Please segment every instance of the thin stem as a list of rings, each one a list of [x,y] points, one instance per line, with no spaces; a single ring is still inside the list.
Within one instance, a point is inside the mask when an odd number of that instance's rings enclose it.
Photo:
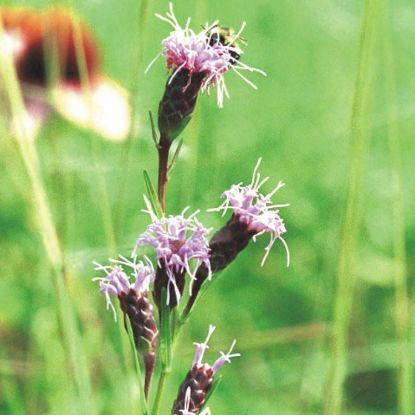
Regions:
[[[408,289],[406,263],[405,222],[403,202],[403,193],[401,179],[401,146],[397,122],[396,91],[396,85],[393,49],[390,40],[389,30],[385,35],[384,53],[385,77],[387,100],[388,133],[391,165],[392,169],[392,185],[393,235],[394,270],[395,290],[395,322],[397,335],[399,343],[398,402],[399,415],[408,415],[413,413],[413,382],[412,365],[410,357],[410,307]]]
[[[162,399],[165,383],[165,381],[169,372],[168,368],[163,368],[160,374],[157,390],[155,399],[153,407],[152,415],[158,415],[160,412],[161,405]]]
[[[167,186],[168,176],[168,166],[169,152],[171,145],[171,140],[166,135],[161,135],[159,142],[158,149],[159,160],[158,175],[158,196],[159,200],[163,213],[167,212],[166,211],[166,201],[165,203]]]
[[[376,45],[377,23],[382,5],[380,0],[365,0],[365,17],[362,25],[359,64],[355,87],[351,121],[351,133],[352,159],[345,214],[342,227],[337,275],[337,286],[334,309],[333,334],[331,349],[331,353],[324,408],[324,415],[337,415],[341,413],[343,397],[343,384],[346,371],[346,363],[350,317],[352,310],[354,283],[354,268],[358,241],[360,218],[361,190],[365,156],[369,140],[368,127],[368,116],[372,90],[372,83],[374,75],[374,53]]]

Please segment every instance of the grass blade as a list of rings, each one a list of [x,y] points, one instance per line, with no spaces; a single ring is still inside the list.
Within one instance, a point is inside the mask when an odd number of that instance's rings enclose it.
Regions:
[[[343,397],[343,383],[346,371],[346,364],[348,341],[348,334],[354,285],[354,267],[359,233],[361,190],[365,156],[369,140],[368,127],[368,115],[372,92],[372,83],[374,75],[375,51],[377,36],[377,25],[383,2],[374,0],[365,0],[365,15],[361,32],[359,63],[355,86],[352,112],[351,117],[351,146],[352,156],[345,215],[343,220],[337,274],[337,287],[334,308],[333,335],[331,346],[331,353],[324,408],[324,415],[336,415],[341,413]]]

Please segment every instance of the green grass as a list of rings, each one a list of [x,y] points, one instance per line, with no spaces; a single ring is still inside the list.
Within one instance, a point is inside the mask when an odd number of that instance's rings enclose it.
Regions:
[[[280,179],[287,183],[275,199],[292,205],[283,211],[293,263],[286,269],[283,246],[276,244],[264,268],[259,267],[267,240],[259,237],[206,293],[181,335],[173,372],[167,380],[161,413],[167,414],[193,356],[193,342],[204,338],[209,322],[217,327],[208,356],[210,362],[235,338],[242,356],[223,370],[223,380],[209,403],[213,414],[322,414],[326,404],[326,413],[356,415],[412,414],[411,396],[414,355],[413,331],[415,326],[408,309],[412,301],[415,242],[413,183],[415,179],[414,156],[413,8],[410,0],[389,1],[388,7],[379,11],[380,2],[367,1],[378,20],[365,21],[364,2],[339,0],[230,2],[178,1],[174,5],[180,21],[192,14],[194,27],[219,17],[223,24],[238,27],[241,21],[247,21],[244,61],[267,71],[268,77],[249,76],[260,87],[256,92],[231,73],[226,79],[232,97],[221,110],[216,107],[214,94],[200,97],[194,118],[184,133],[184,149],[169,183],[167,207],[174,214],[188,205],[201,211],[200,217],[206,225],[218,228],[224,219],[204,209],[219,205],[221,192],[234,182],[248,181],[258,156],[263,156],[262,173],[272,177],[268,189]],[[145,187],[142,172],[145,168],[155,181],[157,162],[147,115],[150,108],[155,113],[167,75],[161,60],[144,77],[143,70],[157,52],[169,28],[153,15],[166,10],[168,2],[108,1],[73,2],[73,6],[93,27],[101,44],[105,71],[133,93],[139,129],[125,144],[114,144],[74,127],[56,115],[45,125],[34,147],[40,161],[33,174],[23,161],[21,147],[0,128],[0,243],[2,277],[0,281],[0,414],[138,413],[140,391],[134,376],[134,358],[120,323],[115,324],[91,279],[94,275],[92,260],[103,262],[116,250],[126,255],[149,220],[142,212]],[[361,41],[362,28],[379,31],[368,50]],[[17,4],[39,7],[54,3],[46,1],[13,1]],[[338,280],[340,258],[347,259],[347,270]],[[340,338],[340,358],[334,354],[333,340]],[[65,263],[65,280],[56,264]],[[352,211],[349,183],[354,183]]]

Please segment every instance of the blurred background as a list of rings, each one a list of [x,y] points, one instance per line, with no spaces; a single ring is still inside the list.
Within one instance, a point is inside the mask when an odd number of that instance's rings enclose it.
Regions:
[[[206,359],[211,362],[235,337],[242,356],[223,369],[223,380],[209,403],[213,414],[337,414],[334,402],[343,393],[342,413],[352,415],[415,414],[411,401],[414,323],[407,311],[413,299],[415,232],[413,185],[415,179],[413,134],[415,127],[414,79],[415,9],[412,0],[393,0],[364,27],[365,3],[357,0],[241,1],[176,0],[173,5],[180,22],[192,15],[195,31],[208,20],[220,19],[223,25],[239,28],[242,21],[247,21],[243,62],[266,71],[267,77],[249,74],[259,91],[255,91],[230,72],[225,79],[232,98],[219,110],[214,93],[200,96],[194,117],[184,133],[184,146],[169,183],[166,209],[175,215],[187,206],[201,210],[200,218],[207,227],[219,228],[225,219],[205,209],[220,205],[220,194],[233,183],[249,181],[257,158],[263,157],[261,174],[271,177],[265,191],[281,180],[287,185],[274,196],[276,203],[291,203],[282,213],[288,232],[285,238],[291,250],[291,266],[287,268],[283,245],[276,243],[263,269],[260,264],[268,239],[258,237],[218,279],[196,308],[179,341],[174,370],[167,383],[162,412],[169,413],[177,388],[191,364],[195,342],[204,339],[209,323],[218,326]],[[144,168],[155,181],[157,161],[147,111],[156,111],[168,75],[161,58],[145,76],[144,69],[160,50],[160,42],[171,28],[153,15],[167,11],[167,1],[129,0],[93,0],[60,3],[73,9],[95,33],[102,57],[103,72],[132,94],[134,129],[127,140],[120,142],[104,140],[97,132],[79,128],[54,112],[41,127],[35,142],[42,180],[63,255],[66,278],[64,286],[68,327],[75,332],[68,344],[61,341],[56,280],[42,242],[32,187],[15,140],[3,124],[1,129],[0,198],[0,414],[136,413],[137,397],[130,350],[123,339],[122,322],[115,323],[91,278],[95,276],[92,263],[120,253],[127,255],[150,220],[143,210]],[[377,29],[366,64],[362,64],[361,42],[369,24]],[[12,4],[41,10],[58,2],[14,0]],[[80,374],[66,362],[73,354],[79,356]],[[354,209],[351,221],[344,222],[346,207]],[[352,193],[348,192],[349,180],[358,185]],[[90,400],[90,411],[83,410],[82,401]],[[332,387],[340,375],[343,389]],[[355,81],[360,67],[363,74],[360,83]],[[374,8],[384,3],[367,1]],[[341,272],[344,258],[348,272]],[[0,1],[1,7],[12,3]]]

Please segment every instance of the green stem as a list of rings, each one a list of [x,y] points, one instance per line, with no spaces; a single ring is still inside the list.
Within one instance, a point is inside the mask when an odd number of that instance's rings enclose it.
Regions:
[[[324,406],[324,415],[337,415],[341,413],[343,397],[343,384],[345,375],[348,341],[348,335],[354,288],[354,268],[358,241],[360,217],[361,189],[365,157],[369,140],[367,120],[372,92],[372,84],[374,72],[374,56],[377,34],[377,23],[382,5],[382,0],[365,0],[365,17],[362,25],[359,64],[355,87],[351,121],[351,133],[352,159],[345,214],[342,227],[337,275],[337,287],[335,299],[333,329],[333,335],[331,347],[331,353]]]
[[[164,214],[166,213],[166,195],[168,176],[168,163],[169,153],[172,141],[167,137],[161,134],[160,140],[158,146],[159,163],[158,172],[158,196],[161,207]]]
[[[401,179],[401,151],[400,140],[397,122],[396,93],[396,86],[393,50],[389,37],[390,33],[385,33],[384,55],[387,102],[388,133],[391,165],[392,169],[392,190],[393,232],[394,273],[395,285],[395,322],[397,335],[399,342],[398,403],[399,415],[408,415],[413,414],[413,378],[409,344],[410,340],[410,309],[408,289],[406,263],[405,222],[403,202],[403,193]]]
[[[161,405],[164,388],[166,379],[169,373],[169,369],[168,371],[167,368],[163,368],[160,374],[157,390],[155,399],[153,407],[152,415],[158,415],[160,412]]]

